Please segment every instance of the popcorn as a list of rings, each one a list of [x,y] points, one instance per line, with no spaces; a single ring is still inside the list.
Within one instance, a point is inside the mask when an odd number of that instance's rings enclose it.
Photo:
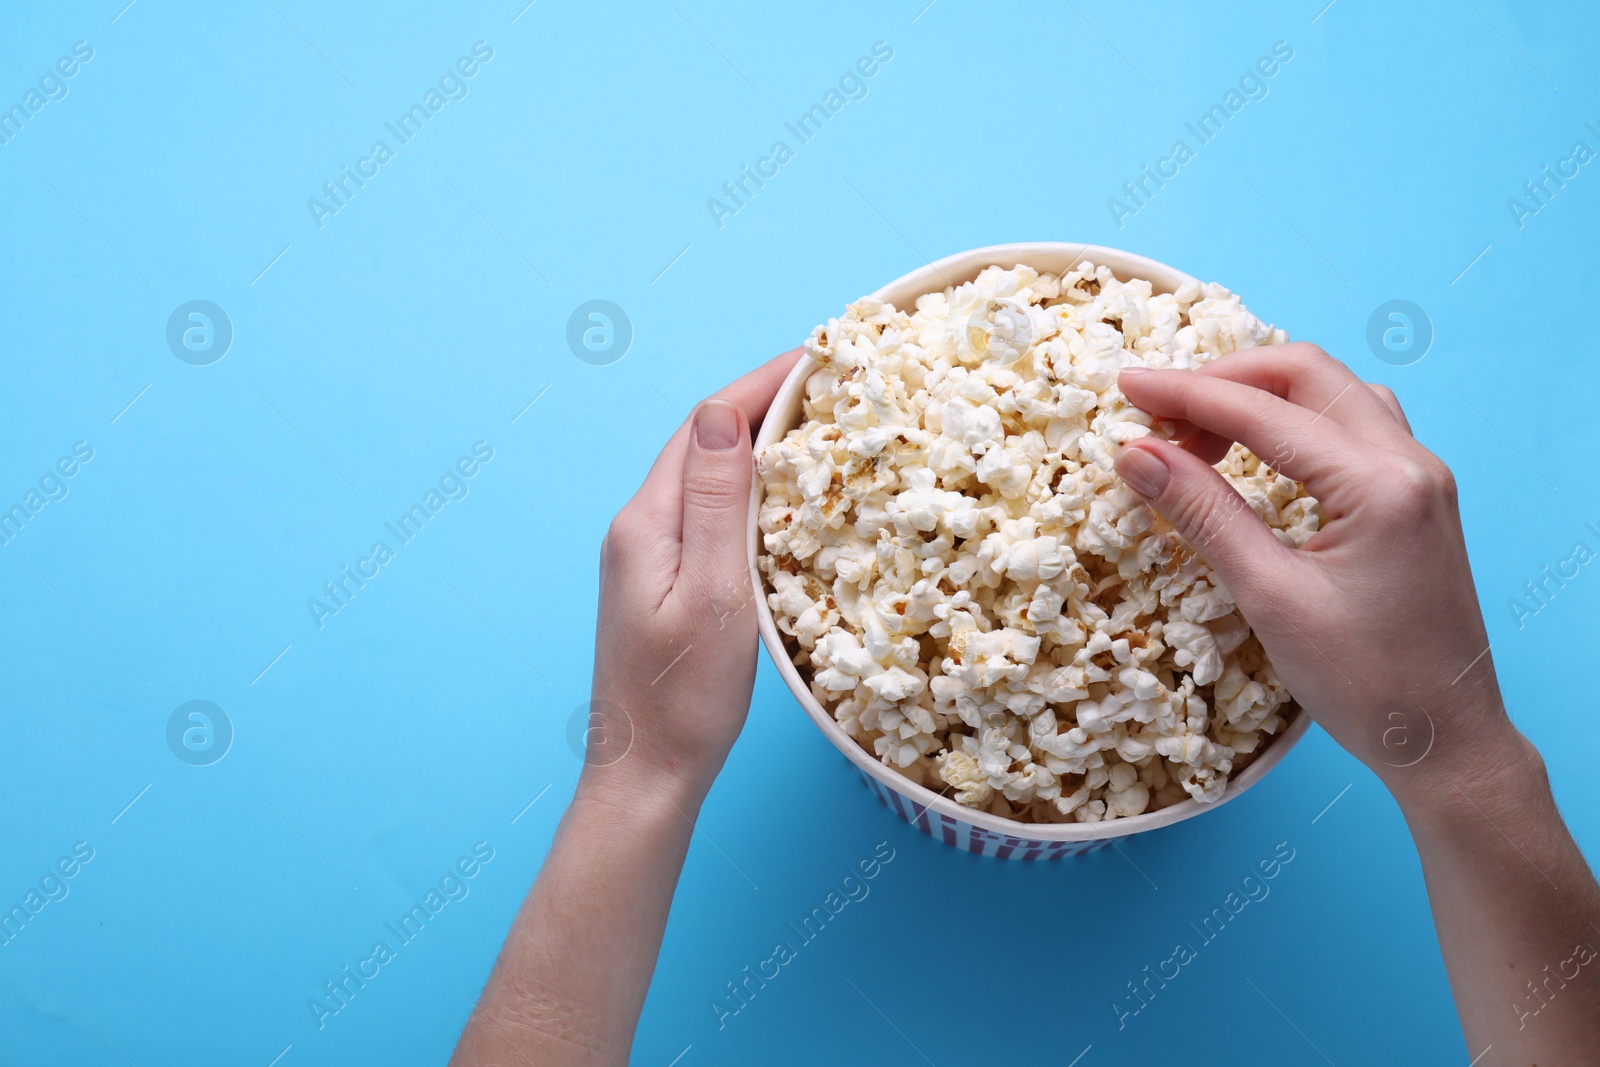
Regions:
[[[969,283],[920,297],[912,314],[867,297],[813,332],[806,349],[816,365],[806,383],[803,423],[761,453],[760,564],[772,613],[814,695],[861,746],[912,781],[949,794],[965,806],[1025,822],[1099,821],[1149,813],[1190,797],[1210,803],[1285,725],[1292,700],[1216,574],[1112,470],[1120,446],[1166,428],[1126,401],[1114,384],[1124,366],[1193,369],[1228,352],[1286,341],[1219,285],[1190,283],[1169,295],[1085,261],[1062,276],[990,266]],[[1321,512],[1300,486],[1236,444],[1217,469],[1282,541],[1298,548],[1320,528]]]

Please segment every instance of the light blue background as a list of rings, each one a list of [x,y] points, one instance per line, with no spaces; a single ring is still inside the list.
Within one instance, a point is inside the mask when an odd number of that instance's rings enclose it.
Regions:
[[[0,955],[0,1060],[8,1064],[437,1063],[445,1059],[551,836],[580,764],[564,737],[589,680],[597,548],[604,526],[695,400],[802,337],[817,320],[931,257],[1010,239],[1095,241],[1145,254],[1241,291],[1252,309],[1397,389],[1421,438],[1457,470],[1476,575],[1512,715],[1545,752],[1558,797],[1582,844],[1600,848],[1590,680],[1600,577],[1585,570],[1519,631],[1506,602],[1600,520],[1587,480],[1596,367],[1585,322],[1593,302],[1600,175],[1591,164],[1520,230],[1506,203],[1600,119],[1593,6],[1476,1],[1099,5],[933,3],[764,7],[681,0],[604,5],[557,0],[411,4],[97,2],[9,7],[0,20],[0,103],[12,104],[79,39],[95,56],[0,152],[0,503],[9,506],[80,439],[96,455],[0,555],[4,694],[0,716],[0,904],[10,907],[80,839],[96,856]],[[1088,1067],[1182,1056],[1199,1063],[1467,1063],[1406,828],[1378,782],[1316,730],[1258,789],[1218,813],[1086,859],[1035,865],[982,861],[919,835],[872,800],[763,664],[750,725],[704,810],[636,1045],[635,1063],[966,1063],[1011,1057]],[[320,631],[305,603],[481,439],[495,459]],[[479,840],[496,858],[321,1031],[307,1003]],[[321,230],[305,203],[481,39],[495,58]],[[895,58],[736,215],[715,226],[705,202],[736,176],[880,39]],[[1120,1032],[1110,1005],[1281,841],[1297,850],[1272,887]],[[1117,228],[1107,204],[1279,40],[1295,57],[1147,206]],[[828,930],[720,1031],[708,1004],[885,840],[896,858]],[[163,340],[171,310],[196,297],[224,306],[236,333],[225,359],[204,368],[180,362]],[[1392,368],[1366,349],[1368,314],[1394,297],[1425,307],[1437,336],[1421,363]],[[226,708],[237,734],[225,759],[197,769],[167,749],[167,716],[192,698]],[[620,363],[591,367],[565,345],[568,314],[596,297],[626,308],[636,339]]]

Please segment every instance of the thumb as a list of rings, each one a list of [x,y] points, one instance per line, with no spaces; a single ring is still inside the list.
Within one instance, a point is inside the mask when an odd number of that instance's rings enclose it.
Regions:
[[[694,414],[685,461],[683,488],[682,546],[678,580],[674,584],[675,591],[683,588],[691,596],[722,597],[747,582],[747,512],[752,486],[752,454],[748,423],[739,407],[726,401],[710,400],[701,404]]]
[[[1282,587],[1282,572],[1294,562],[1293,550],[1281,542],[1221,474],[1184,448],[1151,438],[1142,438],[1123,449],[1116,462],[1116,471],[1135,492],[1142,496],[1217,573],[1236,600]]]

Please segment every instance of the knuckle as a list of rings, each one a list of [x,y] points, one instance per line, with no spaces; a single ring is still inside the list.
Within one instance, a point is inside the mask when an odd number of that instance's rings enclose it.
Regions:
[[[1285,358],[1291,361],[1300,371],[1313,371],[1327,368],[1331,366],[1342,366],[1318,345],[1310,342],[1291,342],[1285,345]]]
[[[1447,464],[1430,454],[1424,465],[1429,469],[1433,483],[1441,498],[1453,506],[1458,500],[1459,491],[1456,477]]]
[[[1401,403],[1396,393],[1388,386],[1376,383],[1367,383],[1369,389],[1402,423],[1408,425],[1408,421]]]
[[[645,523],[643,515],[635,504],[629,504],[619,511],[610,524],[602,544],[603,559],[609,564],[622,562],[632,557],[643,540]]]
[[[1423,521],[1454,505],[1457,495],[1455,476],[1445,464],[1431,454],[1420,460],[1401,458],[1395,462],[1381,481],[1386,490],[1386,503],[1401,522],[1410,525]]]
[[[1290,349],[1288,356],[1298,373],[1309,376],[1314,375],[1325,378],[1336,376],[1340,378],[1353,379],[1355,375],[1345,363],[1331,355],[1319,346],[1309,342],[1293,342],[1284,347]]]
[[[1297,361],[1303,364],[1309,364],[1328,358],[1326,352],[1314,343],[1302,341],[1294,341],[1286,343],[1283,347],[1285,358]]]
[[[746,477],[703,471],[686,481],[684,489],[686,509],[726,511],[742,508],[748,501],[750,487]]]
[[[1246,400],[1245,414],[1249,426],[1281,428],[1283,424],[1279,416],[1279,403],[1277,398],[1270,394],[1253,389]]]
[[[1233,517],[1235,509],[1230,507],[1223,495],[1211,490],[1181,496],[1169,509],[1169,521],[1190,546],[1203,553],[1217,541]]]

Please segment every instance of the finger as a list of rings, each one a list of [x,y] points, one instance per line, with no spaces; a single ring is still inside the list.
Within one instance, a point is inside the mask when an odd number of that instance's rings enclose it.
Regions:
[[[1398,423],[1408,434],[1412,434],[1412,428],[1401,406],[1395,393],[1388,387],[1377,383],[1366,383],[1368,387],[1386,407]]]
[[[1216,470],[1182,448],[1151,438],[1143,438],[1124,447],[1116,462],[1117,472],[1131,488],[1147,501],[1219,575],[1236,601],[1248,616],[1293,580],[1285,573],[1297,563],[1293,550],[1282,542]]]
[[[1204,462],[1213,466],[1218,463],[1228,454],[1233,442],[1207,430],[1203,430],[1184,420],[1178,420],[1180,431],[1175,433],[1171,439],[1176,444],[1200,458]]]
[[[1158,431],[1157,436],[1184,448],[1199,457],[1209,465],[1215,465],[1225,457],[1233,443],[1200,428],[1185,420],[1162,420],[1171,426],[1170,435],[1163,437]]]
[[[742,586],[747,572],[747,515],[752,483],[752,455],[748,424],[742,407],[724,400],[708,400],[700,405],[692,416],[682,480],[682,550],[672,594],[701,600],[729,601]]]
[[[685,421],[663,447],[635,499],[657,514],[676,531],[678,518],[681,514],[683,464],[692,418]],[[800,347],[782,354],[726,386],[707,399],[732,403],[742,411],[753,435],[763,420],[774,397],[796,362],[804,356],[804,348]]]
[[[714,397],[727,400],[740,406],[745,415],[752,434],[758,432],[769,406],[796,363],[806,356],[804,346],[800,346],[776,357],[726,387]]]
[[[669,593],[680,564],[684,490],[684,468],[692,419],[686,420],[664,446],[640,488],[616,516],[602,546],[602,561],[608,574],[614,562],[617,573],[626,573],[631,581],[647,583],[654,596],[653,604],[659,605]],[[747,425],[758,424],[790,370],[805,352],[799,347],[777,357],[725,387],[710,399],[732,403],[742,414]]]
[[[1319,500],[1330,517],[1346,512],[1353,503],[1352,494],[1359,490],[1363,452],[1373,448],[1344,427],[1262,389],[1218,377],[1189,371],[1127,368],[1118,382],[1129,401],[1157,418],[1184,419],[1223,438],[1245,444],[1262,462],[1300,482]]]
[[[1361,388],[1364,384],[1352,371],[1313,344],[1293,343],[1231,353],[1201,367],[1197,373],[1257,387],[1345,427],[1357,435],[1381,442],[1394,438],[1397,429],[1391,412],[1368,390]]]

